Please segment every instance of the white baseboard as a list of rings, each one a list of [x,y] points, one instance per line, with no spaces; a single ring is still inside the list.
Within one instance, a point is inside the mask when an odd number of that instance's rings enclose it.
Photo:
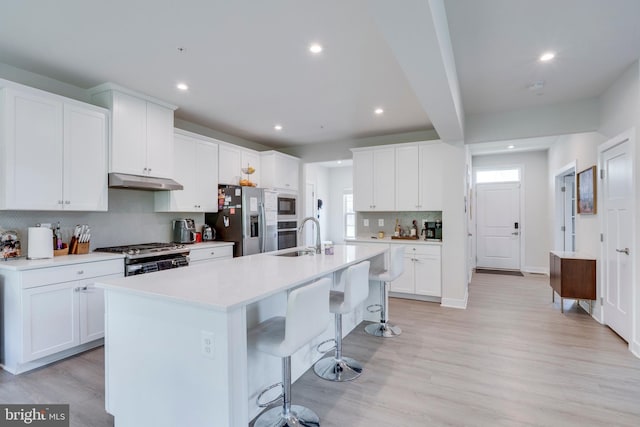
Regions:
[[[631,341],[631,342],[629,345],[629,349],[632,353],[635,356],[640,359],[640,343],[638,342]]]
[[[444,307],[462,309],[466,309],[467,307],[469,293],[468,295],[468,287],[465,292],[465,296],[463,299],[447,298],[442,298],[441,301],[441,306]]]
[[[541,267],[540,267],[525,266],[521,268],[522,273],[523,272],[535,274],[544,274],[549,275],[549,268]]]

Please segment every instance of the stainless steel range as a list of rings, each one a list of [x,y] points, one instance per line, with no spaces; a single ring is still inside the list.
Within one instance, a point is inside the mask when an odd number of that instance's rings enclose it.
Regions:
[[[146,244],[129,245],[99,248],[94,251],[114,253],[121,253],[125,255],[125,276],[129,276],[188,266],[189,264],[189,248],[182,244],[170,243],[144,243]]]

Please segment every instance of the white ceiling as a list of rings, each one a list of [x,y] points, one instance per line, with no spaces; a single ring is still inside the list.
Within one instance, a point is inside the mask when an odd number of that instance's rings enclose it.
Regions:
[[[589,98],[602,93],[640,53],[640,0],[402,0],[402,5],[384,0],[278,0],[262,1],[240,0],[150,0],[95,2],[83,0],[3,0],[0,11],[0,62],[84,88],[111,81],[180,106],[175,117],[274,147],[336,141],[436,128],[444,140],[462,135],[463,114],[503,111]],[[556,50],[558,58],[548,65],[535,60],[546,49]],[[307,50],[311,42],[320,42],[325,50],[313,57]],[[529,91],[526,86],[537,80],[545,80],[543,91]],[[189,91],[181,94],[174,85],[181,80],[189,84]],[[386,111],[381,117],[372,113],[379,105]],[[277,122],[285,128],[279,133],[272,128]]]

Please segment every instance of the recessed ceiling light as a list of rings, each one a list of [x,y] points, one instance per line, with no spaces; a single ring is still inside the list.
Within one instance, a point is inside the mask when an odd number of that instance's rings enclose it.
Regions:
[[[384,113],[384,110],[381,108],[376,108],[374,111],[374,112],[376,115],[380,115]]]
[[[516,147],[514,145],[510,145],[506,147],[509,149],[513,149]]]
[[[337,160],[337,164],[341,164],[342,162],[342,160]]]
[[[274,126],[274,128],[276,131],[280,131],[284,128],[280,125],[278,124]]]
[[[175,86],[180,90],[185,91],[189,89],[188,85],[184,83],[179,83]]]
[[[316,43],[314,43],[309,46],[309,51],[312,53],[317,54],[321,52],[322,52],[323,48],[320,44]]]
[[[542,54],[539,59],[540,61],[545,62],[552,60],[555,56],[555,53],[551,52],[547,52],[543,54]]]

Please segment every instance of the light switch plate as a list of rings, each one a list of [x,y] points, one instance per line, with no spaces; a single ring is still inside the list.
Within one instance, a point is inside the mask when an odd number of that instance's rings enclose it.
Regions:
[[[378,219],[378,225],[379,227],[383,227],[384,225],[384,219]]]
[[[369,227],[369,221],[368,219],[364,219],[363,222],[363,226],[365,227]]]

